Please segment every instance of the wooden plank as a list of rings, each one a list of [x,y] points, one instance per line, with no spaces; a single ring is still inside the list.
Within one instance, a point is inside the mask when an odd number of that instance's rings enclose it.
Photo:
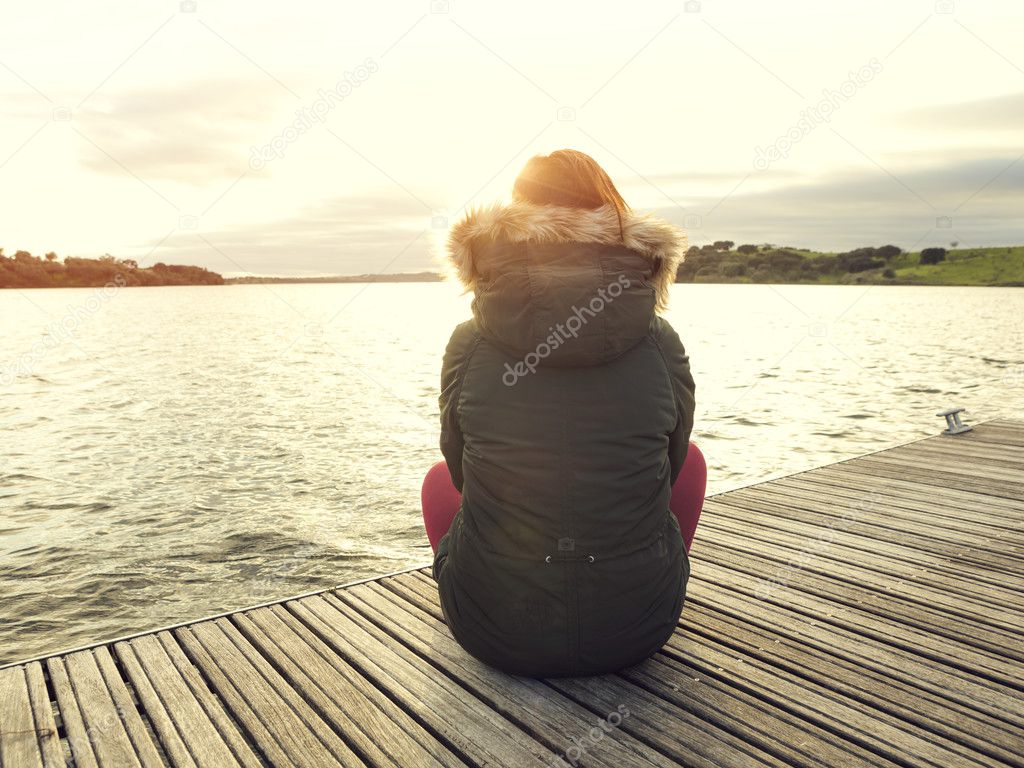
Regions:
[[[173,666],[201,706],[220,736],[228,746],[235,757],[243,766],[255,768],[259,760],[253,748],[242,734],[237,724],[227,713],[222,703],[208,687],[197,667],[190,662],[172,634],[166,630],[156,635]]]
[[[949,612],[960,618],[1012,633],[1024,630],[1024,615],[1019,610],[1024,594],[1021,590],[1003,589],[992,584],[978,585],[969,578],[969,571],[949,561],[905,563],[898,557],[879,557],[879,550],[898,551],[900,547],[879,541],[873,553],[868,547],[870,542],[846,530],[818,527],[755,524],[713,513],[706,516],[707,529],[715,532],[718,543],[752,555],[766,554],[766,544],[771,547],[770,553],[780,564],[769,576],[783,576],[795,568],[829,577],[837,571],[842,571],[843,579],[880,594],[889,593],[923,606]],[[937,579],[929,576],[938,569]],[[711,508],[719,512],[722,504]]]
[[[99,763],[84,718],[67,672],[64,657],[56,657],[47,660],[47,668],[54,690],[65,732],[68,745],[76,768],[99,768]]]
[[[428,568],[313,597],[48,659],[52,689],[76,766],[169,765],[179,766],[459,765],[463,764],[621,766],[1007,765],[1024,768],[1024,586],[1024,422],[999,420],[956,438],[935,437],[709,498],[692,558],[693,572],[679,629],[662,651],[633,669],[588,679],[526,680],[505,676],[468,656],[448,633]],[[47,767],[64,759],[42,667],[37,663],[0,671],[0,768],[11,764]],[[622,707],[629,712],[615,728],[577,754],[593,724]],[[825,535],[827,547],[808,546]]]
[[[153,763],[144,763],[122,718],[126,713],[121,709],[119,701],[115,701],[92,651],[83,651],[69,655],[63,659],[69,683],[85,726],[85,733],[79,736],[90,743],[100,765],[141,766]],[[73,742],[72,751],[77,756],[77,751]],[[69,728],[69,742],[72,737]]]
[[[987,517],[1012,522],[1020,518],[1020,500],[989,496],[983,496],[967,491],[943,487],[939,493],[935,485],[904,477],[879,478],[857,471],[856,463],[831,465],[807,472],[800,473],[754,487],[774,486],[796,480],[817,484],[822,494],[831,494],[832,488],[848,488],[861,490],[889,499],[910,500],[920,503],[933,505],[938,508],[951,508],[962,517],[969,508],[971,516],[982,512]]]
[[[65,765],[65,757],[54,716],[53,709],[40,662],[32,662],[24,666],[28,689],[44,765],[48,768],[54,768]],[[5,709],[0,706],[0,713]]]
[[[1024,492],[1024,483],[989,483],[973,480],[970,475],[954,474],[945,474],[940,478],[936,473],[907,466],[894,466],[885,462],[872,462],[868,456],[842,465],[846,469],[878,478],[901,480],[908,479],[924,483],[933,489],[938,486],[979,494],[986,497],[1019,500]]]
[[[1024,431],[1019,422],[1001,421],[997,422],[986,422],[982,425],[978,425],[971,431],[954,437],[941,435],[932,439],[940,439],[952,442],[961,443],[978,442],[1017,447],[1024,447]]]
[[[662,698],[616,675],[603,675],[583,678],[558,678],[547,681],[551,687],[594,711],[608,716],[617,711],[622,713],[621,729],[638,739],[652,745],[671,758],[686,766],[695,765],[740,768],[752,766],[786,765],[783,761],[758,747],[739,740],[731,746],[710,732],[679,727],[680,710]],[[688,756],[695,752],[701,755],[700,762]],[[749,754],[741,754],[744,748],[748,750]]]
[[[875,594],[857,587],[823,578],[810,567],[789,572],[777,571],[778,564],[759,564],[757,560],[771,560],[768,556],[748,558],[734,550],[723,553],[717,545],[707,544],[709,561],[724,567],[733,573],[741,572],[758,578],[757,595],[773,600],[777,592],[793,596],[797,593],[825,601],[827,615],[839,617],[853,626],[874,624],[874,620],[900,625],[904,634],[919,629],[926,648],[931,646],[930,639],[935,638],[937,645],[945,646],[944,637],[961,645],[975,646],[971,657],[984,669],[1004,678],[1019,679],[1020,665],[1007,660],[1022,653],[1012,639],[1015,633],[983,629],[979,626],[964,627],[960,626],[946,627],[940,612],[913,605],[901,597]],[[1005,634],[1011,645],[1004,645],[1002,638]],[[951,616],[948,621],[957,623],[956,616]]]
[[[986,429],[990,427],[994,429],[1001,428],[1011,430],[1017,433],[1024,432],[1024,419],[1018,418],[998,417],[982,422],[975,427],[984,425]]]
[[[970,672],[1013,687],[1021,686],[1021,664],[993,655],[931,631],[921,629],[905,617],[886,610],[868,611],[832,601],[819,593],[808,589],[799,589],[791,583],[778,585],[778,589],[762,595],[762,579],[758,575],[763,568],[754,567],[753,572],[738,568],[733,564],[726,566],[719,561],[700,559],[700,578],[728,584],[730,588],[769,605],[784,606],[811,616],[823,624],[851,629],[855,632],[930,658],[936,659]],[[712,545],[703,541],[702,549],[710,549]]]
[[[252,718],[258,719],[261,727],[255,727],[251,735],[260,746],[271,750],[283,764],[301,766],[362,766],[362,761],[315,712],[309,704],[302,700],[227,620],[219,619],[179,630],[176,635],[210,679],[220,695],[228,701],[234,713],[241,709]],[[205,654],[197,653],[197,645],[205,649]],[[269,745],[268,734],[275,741],[275,746]],[[239,699],[248,702],[239,707]]]
[[[328,601],[323,597],[315,596],[288,603],[287,608],[340,655],[397,702],[406,711],[470,764],[541,766],[552,762],[554,754],[456,684],[439,675],[429,676],[397,654],[350,609]]]
[[[822,729],[798,727],[793,718],[765,712],[761,703],[732,691],[718,690],[703,698],[698,696],[690,699],[679,710],[677,718],[679,726],[687,725],[703,736],[716,735],[725,744],[716,746],[714,756],[720,760],[725,747],[738,744],[738,739],[794,766],[833,765],[879,765],[877,760],[857,749],[849,750],[832,734]],[[424,627],[417,626],[413,636],[432,630],[429,639],[422,638],[428,649],[436,647],[447,633],[442,622],[433,617],[422,595],[402,581],[392,579],[387,586],[372,584],[374,590],[388,589],[404,599],[400,607],[411,616],[418,618]],[[742,761],[746,748],[737,748],[735,759]],[[579,725],[562,725],[563,732],[581,729]],[[622,676],[632,682],[638,682],[627,671]],[[341,594],[341,599],[352,600],[357,597]],[[611,765],[625,765],[630,763],[613,761]],[[399,617],[398,624],[407,620]]]
[[[824,500],[809,490],[779,487],[707,500],[705,509],[721,504],[722,516],[751,520],[769,526],[784,521],[791,521],[810,530],[822,527],[849,529],[856,528],[862,535],[879,541],[895,543],[930,554],[959,559],[969,550],[980,567],[997,572],[995,577],[1007,582],[1003,572],[1014,574],[1013,564],[1017,549],[1024,547],[1024,541],[1016,542],[1019,534],[999,529],[970,531],[948,525],[945,519],[934,515],[931,519],[918,519],[914,513],[906,513],[877,499],[870,504],[842,497]]]
[[[1002,717],[1021,709],[1020,700],[1006,701],[1005,694],[977,684],[972,676],[966,676],[962,670],[948,667],[929,658],[912,655],[903,649],[879,644],[877,640],[859,635],[849,634],[850,640],[857,639],[844,649],[829,648],[829,644],[838,630],[836,626],[819,626],[816,620],[789,613],[788,618],[780,619],[781,625],[792,626],[801,620],[806,622],[807,631],[818,634],[812,637],[817,653],[829,652],[836,653],[858,665],[874,664],[881,673],[899,680],[906,689],[917,685],[925,687],[934,695],[946,695],[955,700],[961,699],[966,703]],[[436,594],[436,589],[425,569],[401,576],[400,580]],[[690,599],[691,604],[700,592],[700,580],[691,581]],[[760,618],[756,613],[741,614],[744,621],[751,622]],[[992,710],[989,705],[1003,701],[999,708]],[[753,600],[751,606],[762,606],[760,600]],[[700,568],[695,565],[695,573],[699,578]],[[717,597],[714,604],[719,604],[723,598]]]
[[[234,726],[227,722],[221,711],[220,727],[235,733],[235,740],[229,741],[184,678],[157,635],[150,635],[117,644],[116,651],[165,750],[175,766],[242,766],[258,768],[259,760]],[[221,709],[207,689],[206,705]],[[174,640],[165,633],[163,639]]]
[[[893,749],[905,741],[931,738],[929,729],[921,729],[915,723],[921,719],[919,711],[910,707],[898,710],[904,717],[888,717],[888,741],[880,741],[870,724],[884,715],[872,709],[878,704],[876,696],[880,687],[887,696],[901,697],[906,702],[919,702],[922,692],[907,695],[905,686],[893,686],[889,672],[875,675],[876,684],[870,695],[862,690],[860,698],[848,696],[847,692],[854,693],[864,685],[865,669],[860,662],[847,664],[843,694],[835,704],[825,696],[818,696],[818,702],[824,702],[824,713],[817,717],[822,727],[837,727],[845,733],[851,722],[850,714],[841,710],[856,706],[868,705],[867,714],[855,715],[851,721],[859,723],[861,729],[848,735],[874,745],[875,751],[887,754],[894,760],[902,759]],[[970,710],[954,704],[956,700],[932,698],[931,714],[941,718],[928,724],[942,727],[955,738],[971,742],[970,747],[976,754],[968,754],[967,764],[984,764],[984,755],[997,756],[1011,765],[1024,764],[1011,750],[1021,742],[1022,729],[1001,730],[997,728],[982,729],[993,743],[973,738],[977,728],[968,733],[956,728],[971,720]],[[646,684],[681,707],[694,706],[706,717],[715,706],[730,715],[738,712],[736,703],[723,704],[706,695],[707,689],[713,689],[714,667],[707,665],[700,669],[687,666],[701,655],[688,647],[676,657],[685,660],[686,665],[677,660],[671,663],[691,674],[685,679],[671,676],[674,685],[682,687],[682,693],[665,687],[664,680],[670,677],[664,673],[653,679],[647,679]],[[392,590],[404,589],[417,600],[427,600],[431,597],[422,573],[384,581]],[[733,638],[744,633],[749,621],[730,625],[717,625],[717,631],[703,632],[704,638],[696,642],[705,642],[712,638]],[[668,648],[679,650],[681,641],[690,626],[704,628],[705,614],[687,617],[684,613],[683,631],[670,641]],[[786,723],[786,712],[776,705],[771,708],[769,727],[782,728]],[[794,670],[818,663],[822,655],[818,649],[805,654]],[[815,670],[823,679],[828,680],[828,671],[835,669],[836,660],[828,660]],[[753,699],[760,703],[762,710],[755,706],[753,715],[740,711],[746,724],[756,720],[756,712],[763,711],[763,690],[760,698]],[[642,666],[622,673],[629,679],[638,679],[633,675],[644,675]],[[737,684],[747,685],[743,666],[738,674]],[[908,728],[916,735],[903,740],[900,728]],[[853,764],[855,757],[848,755],[846,761],[834,761],[826,764]],[[925,745],[924,754],[940,755],[933,747]],[[769,639],[768,644],[776,654],[781,648]],[[701,685],[691,685],[693,677],[699,677]],[[884,759],[876,756],[873,763],[882,764]],[[790,621],[777,622],[782,626],[790,626]],[[748,660],[745,654],[738,659],[741,663]],[[948,714],[952,706],[955,710],[952,719]],[[806,698],[796,690],[799,701]],[[988,689],[980,695],[988,696]],[[947,753],[942,759],[951,759]],[[946,689],[944,680],[940,688]],[[814,751],[821,755],[820,747]],[[813,745],[811,738],[807,743]]]
[[[147,768],[164,766],[165,764],[126,686],[119,673],[107,647],[98,647],[93,652],[94,661],[99,670],[110,696],[121,719],[121,723],[133,746],[140,763]]]
[[[1017,458],[1024,458],[1024,447],[1017,447],[1010,445],[994,445],[982,443],[943,439],[927,439],[877,453],[881,455],[897,456],[901,455],[930,453],[938,457],[945,457],[955,462],[968,461],[1000,462]]]
[[[250,705],[250,699],[259,694],[259,690],[248,690],[243,680],[238,681],[239,688],[234,680],[224,673],[214,657],[192,633],[189,627],[175,630],[175,636],[190,659],[210,682],[213,688],[231,711],[232,716],[238,721],[266,759],[274,766],[293,766],[297,764],[278,741],[277,735],[264,723],[257,711],[266,707],[256,702]],[[327,764],[338,764],[332,756]]]
[[[366,763],[375,766],[420,766],[457,765],[462,763],[439,745],[432,753],[397,724],[393,716],[401,711],[394,707],[379,708],[379,700],[365,695],[363,688],[351,682],[359,674],[349,668],[349,675],[343,674],[327,660],[331,655],[329,649],[314,637],[315,646],[309,645],[310,632],[304,637],[295,632],[267,607],[234,617],[235,623],[244,636],[273,662],[289,682],[315,708],[319,715],[345,736]],[[320,653],[327,650],[327,658]]]
[[[164,750],[173,765],[177,768],[197,768],[198,764],[182,737],[188,734],[180,732],[161,700],[160,696],[143,670],[139,660],[128,643],[117,643],[116,652],[139,698],[140,703],[150,720]],[[177,693],[172,686],[167,695],[173,699]],[[157,642],[153,637],[139,638],[139,640]],[[230,760],[224,764],[231,767],[237,764]]]
[[[3,768],[21,766],[28,768],[43,768],[43,756],[40,748],[39,737],[34,717],[24,667],[16,667],[0,671],[0,736],[0,764]]]
[[[1007,552],[998,552],[990,541],[986,548],[977,542],[958,542],[953,534],[943,538],[939,530],[923,534],[907,530],[901,534],[893,529],[862,518],[853,512],[831,512],[801,508],[817,506],[812,502],[784,505],[775,500],[738,498],[708,502],[705,509],[712,510],[705,519],[711,521],[716,518],[726,523],[730,520],[756,517],[759,527],[806,531],[809,536],[823,535],[830,538],[841,532],[848,532],[862,538],[858,539],[870,553],[872,546],[902,555],[908,561],[935,559],[960,571],[961,577],[985,586],[997,586],[1013,592],[1024,591],[1024,574],[1010,570],[1016,556],[1010,546]],[[877,559],[880,563],[886,560],[880,555]]]
[[[925,456],[937,461],[944,460],[956,462],[963,459],[996,467],[1019,469],[1024,462],[1024,448],[1017,448],[1006,446],[983,447],[977,443],[971,444],[974,448],[968,448],[964,446],[934,443],[926,445],[922,444],[914,449],[914,453]]]
[[[988,759],[953,743],[939,744],[930,732],[915,725],[901,721],[881,710],[848,698],[814,681],[794,675],[778,667],[773,668],[755,657],[745,657],[738,663],[735,654],[704,636],[697,642],[692,638],[675,636],[669,642],[663,652],[675,661],[674,668],[703,679],[713,677],[749,692],[765,701],[772,710],[791,712],[804,721],[835,730],[851,743],[860,745],[877,754],[878,763],[911,761],[915,764],[944,768],[949,765],[980,768],[988,767]],[[681,679],[662,670],[653,675],[664,679]]]
[[[1024,756],[1018,749],[1024,742],[1024,728],[981,717],[956,696],[950,686],[941,684],[941,695],[878,670],[876,666],[852,662],[807,639],[797,631],[785,631],[791,625],[782,622],[756,623],[746,618],[740,619],[709,606],[690,601],[686,618],[673,642],[692,636],[693,643],[714,642],[727,647],[740,664],[754,658],[825,686],[847,698],[881,709],[906,723],[910,723],[1011,765],[1024,766]]]
[[[956,473],[969,476],[974,479],[984,480],[994,484],[1019,482],[1015,462],[996,460],[984,457],[959,455],[951,453],[933,452],[922,447],[902,452],[884,452],[863,457],[865,462],[877,461],[924,470],[935,473],[939,481],[948,473]]]
[[[284,607],[279,605],[268,608],[274,619],[317,652],[344,681],[346,688],[350,686],[378,708],[386,719],[380,728],[385,729],[389,722],[392,730],[387,737],[388,742],[404,739],[403,733],[412,739],[437,762],[444,765],[463,765],[462,761],[435,738],[432,733],[415,720],[386,694],[386,690],[379,688],[370,680],[362,676],[355,668],[348,664],[311,630]],[[410,745],[388,743],[387,748],[393,751],[416,750]],[[331,678],[317,676],[321,683],[328,682]],[[340,690],[332,684],[331,690],[336,693]]]
[[[1012,440],[1014,435],[1019,436],[1022,432],[1020,427],[1013,428],[1008,433],[1001,427],[994,425],[977,429],[971,437],[983,437],[987,435],[996,442],[983,442],[970,438],[952,437],[941,434],[912,443],[909,446],[919,445],[932,450],[950,450],[959,454],[987,456],[999,452],[1019,452],[1024,454],[1024,446],[1016,446],[995,436],[1001,434],[1009,434]]]
[[[566,750],[565,734],[589,730],[594,724],[593,713],[561,696],[555,694],[540,681],[505,675],[470,657],[456,643],[445,626],[379,584],[372,583],[336,592],[335,597],[364,615],[422,659],[421,668],[436,667],[528,732],[555,752]],[[652,749],[613,729],[580,760],[581,764],[612,766],[630,765],[643,766],[672,766],[671,762]]]
[[[851,480],[849,475],[832,476],[826,484],[805,476],[784,478],[768,486],[761,486],[756,493],[738,492],[729,498],[743,498],[748,496],[775,495],[825,501],[822,497],[826,493],[829,501],[870,512],[866,502],[872,501],[877,505],[883,505],[893,523],[900,524],[904,522],[941,524],[944,528],[993,537],[1009,535],[1013,538],[1024,538],[1019,528],[1019,515],[1004,509],[984,506],[980,503],[972,504],[969,515],[965,514],[963,502],[934,498],[928,500],[890,485],[877,485],[870,489]]]
[[[810,566],[799,569],[785,570],[787,558],[768,549],[749,553],[707,540],[700,542],[705,563],[721,565],[733,573],[742,572],[759,578],[758,591],[783,594],[792,597],[799,593],[826,601],[832,606],[831,612],[856,626],[858,622],[877,620],[893,623],[898,622],[905,633],[915,631],[929,638],[946,638],[958,644],[961,658],[972,657],[984,669],[1004,679],[1024,679],[1023,671],[1024,649],[1018,641],[1020,636],[1011,631],[960,622],[956,614],[917,603],[893,591],[877,592],[855,584],[833,579]]]
[[[888,572],[893,568],[915,574],[927,584],[933,573],[940,588],[976,596],[977,600],[1002,605],[1009,601],[1019,601],[1024,589],[1024,578],[970,556],[975,552],[968,544],[959,549],[954,546],[942,552],[936,552],[930,541],[923,547],[859,516],[837,512],[820,512],[801,508],[815,506],[814,502],[800,500],[783,512],[765,504],[779,504],[781,500],[765,501],[738,499],[709,501],[708,508],[719,510],[705,519],[711,523],[719,521],[733,529],[739,526],[749,529],[773,531],[802,537],[805,542],[812,537],[821,537],[822,542],[839,540],[839,545],[848,549],[861,565]],[[758,515],[755,523],[747,512],[754,509],[771,514]]]
[[[957,437],[957,442],[971,443],[976,442],[989,445],[998,446],[1019,448],[1024,446],[1024,441],[1011,434],[994,430],[976,430]]]
[[[977,677],[973,673],[872,637],[862,635],[850,628],[832,624],[791,609],[784,605],[770,605],[709,579],[694,578],[688,588],[686,604],[698,611],[716,611],[740,624],[777,634],[781,638],[808,646],[812,653],[831,663],[835,660],[848,662],[856,669],[873,670],[914,695],[920,690],[959,704],[974,712],[965,716],[965,722],[984,721],[1007,724],[1015,729],[1024,729],[1024,693]],[[700,621],[684,612],[680,624],[684,631],[699,631]]]
[[[923,452],[910,452],[898,455],[874,454],[857,459],[857,463],[862,466],[884,465],[933,478],[937,486],[941,487],[953,479],[983,489],[1002,488],[1017,492],[1016,497],[1024,490],[1018,471],[991,465],[981,460],[964,460],[955,462],[944,458],[934,459]]]

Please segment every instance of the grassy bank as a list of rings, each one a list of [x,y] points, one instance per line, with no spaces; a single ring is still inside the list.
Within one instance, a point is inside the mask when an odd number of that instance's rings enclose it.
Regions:
[[[741,246],[747,253],[731,247],[706,247],[691,250],[679,273],[679,282],[853,284],[894,284],[989,286],[1024,286],[1024,246],[947,249],[938,263],[922,263],[921,251],[892,253],[896,248],[860,249],[846,253],[825,252],[770,246]]]

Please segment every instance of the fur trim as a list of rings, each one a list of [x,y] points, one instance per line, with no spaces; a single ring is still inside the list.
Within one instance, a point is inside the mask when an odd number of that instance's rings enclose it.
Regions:
[[[686,246],[686,234],[677,227],[652,216],[627,213],[622,217],[622,240],[616,209],[609,205],[596,209],[581,209],[513,202],[508,204],[495,204],[471,210],[450,229],[447,246],[447,256],[456,277],[468,290],[475,290],[479,275],[474,246],[482,242],[516,242],[531,241],[540,243],[587,242],[606,244],[622,243],[628,248],[648,258],[652,264],[651,283],[655,290],[658,310],[664,310],[668,305],[669,286],[675,282],[677,269],[684,257]]]

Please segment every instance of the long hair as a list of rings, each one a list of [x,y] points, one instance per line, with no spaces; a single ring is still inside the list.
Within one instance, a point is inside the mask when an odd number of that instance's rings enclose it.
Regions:
[[[576,150],[562,149],[547,155],[538,155],[531,158],[516,178],[512,193],[513,199],[540,205],[549,205],[569,208],[596,209],[607,205],[614,208],[618,218],[620,234],[624,239],[622,220],[630,209],[608,175],[595,160],[585,153]]]

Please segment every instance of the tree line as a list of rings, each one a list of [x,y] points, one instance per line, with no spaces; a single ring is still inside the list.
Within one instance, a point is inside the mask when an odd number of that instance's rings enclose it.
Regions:
[[[5,256],[0,247],[0,288],[91,287],[98,287],[110,284],[121,286],[214,285],[225,284],[220,274],[196,266],[155,264],[151,267],[141,267],[133,259],[118,259],[108,254],[98,258],[66,257],[62,262],[53,251],[40,258],[20,249],[11,257]]]
[[[895,278],[895,271],[888,266],[895,257],[903,255],[903,250],[894,245],[863,247],[836,254],[815,254],[808,249],[785,246],[743,244],[736,247],[734,241],[723,240],[701,246],[691,246],[677,272],[677,282],[727,281],[780,282],[817,282],[822,278],[834,278],[880,269],[883,278]],[[946,259],[945,248],[925,248],[920,255],[920,264],[935,264]]]

